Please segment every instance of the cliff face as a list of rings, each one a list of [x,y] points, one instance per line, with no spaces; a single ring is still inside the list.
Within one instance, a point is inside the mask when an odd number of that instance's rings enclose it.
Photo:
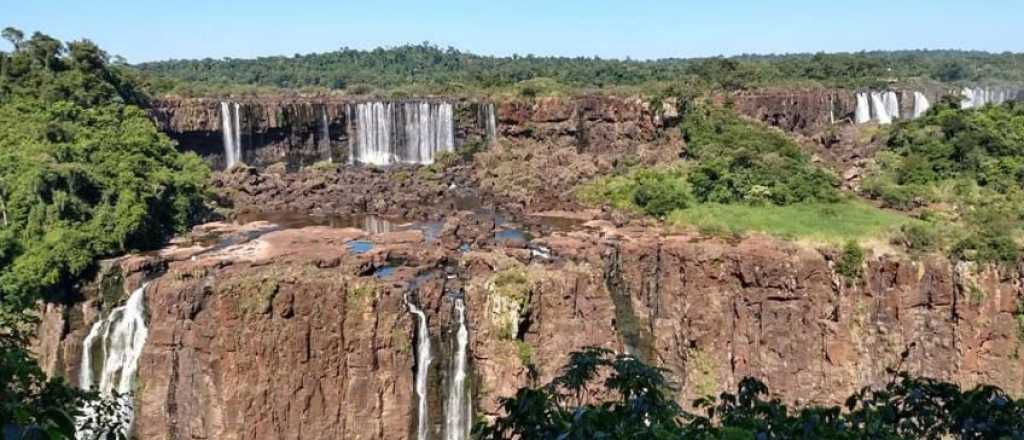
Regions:
[[[806,90],[766,90],[743,92],[715,98],[721,103],[730,105],[738,113],[790,132],[808,135],[816,133],[835,123],[851,120],[857,104],[854,94],[848,91],[823,89],[808,89]]]
[[[430,341],[425,418],[433,439],[444,433],[446,389],[452,378],[455,301],[465,300],[469,332],[469,382],[475,414],[496,415],[499,399],[530,383],[529,365],[546,381],[555,376],[572,350],[594,345],[631,353],[668,370],[679,386],[677,400],[686,407],[695,398],[731,390],[746,376],[758,377],[786,402],[838,404],[854,390],[887,382],[887,367],[965,385],[993,384],[1013,394],[1024,393],[1024,362],[1019,358],[1023,267],[982,269],[933,257],[870,256],[861,279],[847,280],[833,270],[833,254],[760,236],[728,241],[665,230],[649,222],[627,220],[618,213],[580,210],[572,191],[579,183],[625,164],[658,164],[675,160],[684,146],[673,125],[678,116],[671,101],[655,108],[639,99],[591,98],[510,101],[496,105],[497,131],[506,141],[477,154],[472,161],[429,167],[314,167],[292,174],[241,167],[215,176],[213,186],[239,215],[283,211],[299,217],[265,222],[202,225],[164,250],[105,261],[99,278],[67,305],[45,305],[35,348],[47,372],[77,380],[83,340],[91,325],[126,294],[151,279],[145,295],[149,334],[140,362],[136,401],[136,435],[148,439],[412,439],[420,416],[414,385],[418,371],[417,346]],[[303,142],[266,144],[248,157],[313,157],[326,115],[331,148],[347,142],[347,102],[279,101],[239,102],[243,132],[286,132]],[[826,122],[816,112],[828,107],[842,115],[850,97],[833,93],[783,94],[734,95],[728,103],[743,113],[791,131],[810,130]],[[169,103],[155,111],[164,131],[219,138],[220,102],[194,100]],[[480,139],[488,129],[479,103],[458,103],[454,119],[459,140]],[[429,339],[420,340],[409,303],[416,304],[427,317]]]
[[[267,97],[222,102],[209,99],[167,99],[156,101],[149,111],[159,128],[179,143],[181,148],[200,154],[216,168],[225,168],[222,105],[238,105],[238,120],[243,160],[247,164],[260,167],[282,162],[290,169],[296,169],[322,161],[347,162],[351,137],[358,136],[350,109],[352,105],[363,100],[324,97],[294,98],[277,98]],[[595,97],[576,98],[543,98],[534,100],[506,101],[496,105],[496,129],[500,135],[513,139],[568,141],[595,152],[614,150],[628,144],[653,139],[663,125],[649,104],[638,99]],[[456,145],[486,136],[486,112],[480,112],[481,107],[490,104],[482,101],[455,101],[453,121]]]
[[[151,256],[127,258],[121,262],[132,288],[145,272],[165,267],[147,291],[150,336],[140,362],[136,428],[140,438],[308,439],[347,438],[395,439],[412,437],[417,416],[413,383],[415,376],[416,321],[408,311],[406,299],[419,304],[428,317],[433,353],[428,382],[429,428],[437,435],[442,431],[444,386],[451,356],[452,292],[464,292],[470,331],[470,360],[475,412],[494,416],[498,399],[529,383],[526,364],[533,364],[544,380],[553,378],[571,350],[592,345],[633,353],[669,370],[679,385],[679,402],[732,389],[745,375],[760,378],[784,401],[836,404],[858,388],[886,382],[888,367],[968,385],[995,384],[1014,394],[1024,392],[1024,364],[1019,357],[1018,323],[1021,269],[982,270],[933,257],[920,261],[880,256],[868,260],[862,280],[845,280],[831,269],[830,256],[815,250],[758,237],[730,242],[594,221],[575,231],[542,236],[530,245],[501,239],[495,219],[465,212],[448,219],[437,239],[412,230],[373,235],[357,229],[312,228],[276,230],[261,225],[203,227],[234,238],[230,247],[184,243]],[[81,331],[71,324],[70,331],[45,333],[50,352],[73,353]]]

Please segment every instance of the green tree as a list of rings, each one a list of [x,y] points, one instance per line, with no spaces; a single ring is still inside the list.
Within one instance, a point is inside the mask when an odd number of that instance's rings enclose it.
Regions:
[[[97,402],[97,395],[74,390],[59,380],[47,379],[26,350],[28,333],[34,322],[32,311],[41,300],[67,300],[73,293],[77,284],[92,271],[96,260],[128,251],[153,248],[202,218],[206,211],[208,169],[196,155],[179,153],[169,139],[159,132],[143,110],[136,106],[142,95],[124,72],[107,64],[107,54],[87,40],[66,44],[36,31],[29,40],[20,41],[21,32],[8,27],[3,36],[18,43],[13,53],[0,53],[0,221],[0,426],[20,436],[43,432],[50,438],[74,438],[74,427],[70,422],[85,402]],[[116,411],[116,404],[98,402],[100,414],[91,421],[99,427],[92,432],[108,432],[102,415]]]

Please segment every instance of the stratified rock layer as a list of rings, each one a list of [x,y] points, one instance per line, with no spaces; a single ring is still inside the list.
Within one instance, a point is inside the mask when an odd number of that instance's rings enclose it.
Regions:
[[[550,259],[515,243],[489,240],[496,226],[467,211],[448,220],[440,237],[429,242],[417,231],[372,235],[356,229],[305,228],[278,231],[252,227],[264,235],[225,248],[183,245],[154,256],[122,260],[128,279],[138,280],[136,269],[167,267],[147,293],[150,334],[140,365],[138,432],[141,438],[306,439],[351,438],[382,439],[410,438],[416,416],[413,392],[415,323],[402,301],[408,296],[426,311],[435,350],[429,383],[431,431],[440,432],[443,375],[448,357],[444,342],[452,327],[450,291],[466,292],[475,409],[484,416],[497,414],[497,399],[529,383],[526,362],[534,365],[544,381],[555,376],[571,350],[594,345],[632,353],[668,370],[679,386],[677,399],[685,405],[698,397],[733,389],[744,376],[758,377],[786,402],[835,404],[862,387],[885,383],[887,367],[967,385],[994,384],[1015,395],[1024,392],[1024,363],[1019,359],[1018,315],[1020,269],[981,269],[935,257],[917,261],[887,256],[869,258],[862,279],[848,281],[835,273],[828,253],[757,236],[736,242],[665,233],[649,227],[619,227],[597,220],[572,233],[557,233],[532,241],[532,248],[550,250]],[[73,331],[60,337],[49,332],[43,346],[66,353],[79,335]],[[373,243],[366,252],[353,252],[353,239]]]

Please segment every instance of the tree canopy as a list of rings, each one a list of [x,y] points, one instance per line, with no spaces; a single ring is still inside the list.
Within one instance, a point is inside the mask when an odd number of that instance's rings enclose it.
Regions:
[[[184,230],[204,214],[208,170],[198,156],[178,152],[170,140],[158,130],[139,105],[145,100],[129,73],[109,63],[107,54],[88,40],[64,43],[38,32],[26,39],[21,31],[9,27],[1,33],[16,48],[11,52],[0,52],[0,427],[18,426],[44,430],[53,438],[67,437],[68,422],[85,394],[69,389],[58,379],[46,379],[24,347],[38,300],[61,300],[94,266],[97,259],[131,250],[151,248],[164,242],[171,233]]]
[[[881,86],[892,81],[920,80],[950,82],[1024,82],[1024,55],[963,51],[910,51],[773,55],[749,55],[694,59],[623,60],[594,57],[485,56],[424,43],[368,51],[343,48],[333,52],[241,59],[172,60],[140,64],[136,67],[148,75],[148,83],[156,92],[191,93],[214,93],[232,90],[231,86],[241,85],[289,88],[317,87],[359,94],[412,87],[437,93],[492,92],[527,81],[543,79],[571,89],[581,90],[644,86],[682,82],[716,88],[735,89],[776,84],[799,83],[849,87]]]
[[[616,355],[609,350],[591,347],[572,353],[558,377],[546,384],[521,388],[513,397],[501,399],[502,415],[491,421],[483,421],[474,429],[478,438],[494,440],[519,439],[766,439],[877,439],[1024,438],[1024,400],[1014,400],[998,388],[983,386],[964,391],[957,385],[931,379],[916,378],[894,371],[891,381],[881,387],[864,389],[850,396],[842,406],[817,406],[795,409],[770,396],[769,387],[754,378],[741,379],[736,392],[704,397],[692,403],[697,412],[684,411],[673,398],[675,387],[664,370],[649,366],[632,356]]]

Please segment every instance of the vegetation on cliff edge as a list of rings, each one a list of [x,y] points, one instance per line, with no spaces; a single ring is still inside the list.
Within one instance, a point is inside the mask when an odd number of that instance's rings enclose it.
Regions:
[[[962,111],[956,102],[947,100],[936,106],[921,119],[896,123],[889,135],[886,150],[876,155],[874,167],[863,183],[863,193],[889,207],[915,213],[928,223],[928,227],[910,232],[919,244],[933,248],[946,248],[958,258],[986,262],[1009,262],[1017,260],[1021,221],[1024,214],[1024,104],[1014,103]]]
[[[132,250],[150,248],[162,244],[171,233],[184,230],[204,213],[208,170],[196,155],[180,153],[137,105],[145,101],[138,88],[121,68],[110,65],[107,54],[87,40],[65,43],[37,32],[26,39],[20,31],[8,27],[2,33],[15,49],[11,52],[0,52],[0,340],[0,425],[42,428],[53,438],[69,437],[69,422],[87,394],[67,388],[60,379],[47,379],[24,348],[39,299],[65,300],[94,266],[96,259]]]

